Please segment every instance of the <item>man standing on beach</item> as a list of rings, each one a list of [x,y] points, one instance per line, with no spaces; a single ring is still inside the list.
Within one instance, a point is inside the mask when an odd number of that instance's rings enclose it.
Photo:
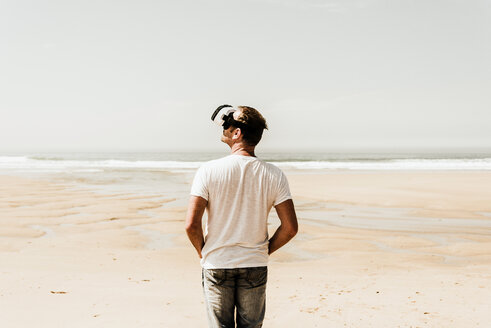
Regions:
[[[186,222],[186,232],[201,259],[202,273],[202,282],[210,327],[235,327],[235,315],[237,327],[261,327],[265,313],[265,295],[267,276],[267,265],[269,255],[287,243],[297,233],[298,224],[286,176],[278,167],[258,159],[255,155],[254,150],[267,126],[265,119],[256,109],[245,106],[235,108],[229,105],[223,105],[216,110],[211,119],[224,128],[221,140],[231,148],[231,155],[205,163],[198,170],[193,182]],[[270,210],[274,205],[281,224],[272,237],[268,240],[267,218]],[[202,227],[202,219],[205,209],[208,213],[204,233]]]

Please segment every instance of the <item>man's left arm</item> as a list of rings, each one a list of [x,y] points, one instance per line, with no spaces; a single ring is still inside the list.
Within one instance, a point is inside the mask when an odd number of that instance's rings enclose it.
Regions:
[[[185,229],[189,239],[193,245],[196,249],[200,258],[202,258],[201,251],[204,245],[204,239],[202,225],[202,217],[206,208],[207,204],[207,200],[201,197],[197,196],[191,196],[189,203],[186,221]]]

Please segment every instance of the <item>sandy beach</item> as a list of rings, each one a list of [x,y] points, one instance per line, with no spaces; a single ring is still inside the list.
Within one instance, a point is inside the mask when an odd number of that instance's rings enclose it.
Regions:
[[[299,234],[292,242],[271,256],[270,263],[265,327],[487,327],[491,321],[489,306],[491,289],[491,171],[311,171],[289,170],[288,175],[300,223]],[[83,179],[64,175],[29,177],[12,174],[0,175],[0,322],[6,327],[207,327],[201,287],[201,271],[198,259],[184,232],[187,193],[194,172],[174,174],[162,190],[151,188],[114,188],[110,180],[85,183]],[[273,211],[270,217],[270,232],[274,231],[279,222]]]

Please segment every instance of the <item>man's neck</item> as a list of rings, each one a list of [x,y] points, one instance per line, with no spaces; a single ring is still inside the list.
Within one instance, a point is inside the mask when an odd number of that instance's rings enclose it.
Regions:
[[[254,152],[255,148],[256,147],[251,146],[247,146],[242,144],[234,144],[231,148],[231,154],[235,155],[239,155],[256,157]]]

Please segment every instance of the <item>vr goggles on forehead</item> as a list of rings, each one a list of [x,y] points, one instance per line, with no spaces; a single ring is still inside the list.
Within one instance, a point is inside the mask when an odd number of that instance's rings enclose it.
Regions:
[[[224,130],[228,129],[231,126],[239,127],[243,128],[246,127],[244,123],[237,121],[233,118],[233,114],[238,110],[230,105],[220,105],[214,112],[211,118],[212,121],[219,126],[223,127]]]

